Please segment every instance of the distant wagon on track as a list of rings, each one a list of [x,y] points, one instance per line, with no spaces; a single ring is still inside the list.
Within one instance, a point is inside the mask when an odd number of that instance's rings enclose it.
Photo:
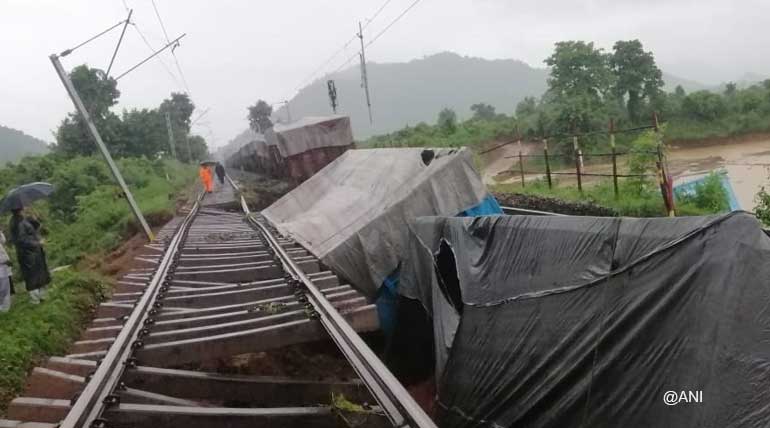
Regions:
[[[264,138],[257,138],[242,148],[227,160],[227,166],[259,173],[274,177],[286,178],[296,183],[304,181],[349,149],[354,147],[350,118],[346,116],[328,116],[324,117],[306,117],[289,124],[277,124],[271,129],[265,132]]]

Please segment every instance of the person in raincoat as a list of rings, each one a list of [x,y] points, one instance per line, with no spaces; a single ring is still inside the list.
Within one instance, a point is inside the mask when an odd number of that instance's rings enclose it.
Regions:
[[[200,164],[199,175],[204,186],[206,192],[211,193],[212,191],[213,183],[211,170],[208,165]]]
[[[11,295],[13,290],[11,272],[11,261],[4,247],[6,240],[5,236],[1,230],[0,233],[0,312],[4,312],[10,309],[11,303]]]
[[[31,300],[34,304],[38,304],[44,298],[47,285],[51,282],[51,278],[41,238],[38,232],[40,224],[37,220],[26,217],[23,212],[23,207],[18,206],[13,209],[10,224],[10,240],[15,246],[21,273]]]
[[[222,184],[223,185],[225,181],[225,170],[224,166],[220,163],[218,162],[215,167],[215,171],[221,185]]]

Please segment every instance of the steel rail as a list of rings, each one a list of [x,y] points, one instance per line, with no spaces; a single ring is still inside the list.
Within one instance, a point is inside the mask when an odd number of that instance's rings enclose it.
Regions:
[[[507,215],[522,215],[545,216],[567,216],[564,214],[556,213],[552,212],[536,210],[514,207],[505,206],[501,206],[503,213]]]
[[[294,280],[302,284],[308,293],[309,301],[319,315],[319,321],[337,345],[396,427],[429,428],[436,428],[435,424],[395,377],[363,340],[350,326],[341,315],[292,259],[266,226],[252,216],[238,186],[228,177],[230,183],[239,194],[242,207],[249,223],[256,227],[278,257],[285,270]]]
[[[65,428],[98,427],[98,418],[108,405],[116,404],[112,395],[119,382],[128,361],[140,336],[145,321],[154,303],[157,294],[163,284],[176,255],[181,247],[188,229],[199,210],[201,198],[199,196],[186,218],[181,223],[169,244],[160,263],[145,291],[126,321],[115,341],[106,354],[84,389],[72,406],[66,417],[58,427]]]

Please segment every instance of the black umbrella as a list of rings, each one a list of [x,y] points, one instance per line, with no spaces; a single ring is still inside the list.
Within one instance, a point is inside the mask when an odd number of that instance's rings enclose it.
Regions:
[[[29,205],[35,201],[49,196],[54,190],[53,185],[43,182],[35,182],[22,185],[13,189],[7,193],[0,203],[0,214],[10,210],[19,209]]]

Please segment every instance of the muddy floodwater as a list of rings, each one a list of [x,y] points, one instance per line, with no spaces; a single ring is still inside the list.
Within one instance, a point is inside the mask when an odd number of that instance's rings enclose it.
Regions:
[[[770,187],[770,138],[758,138],[753,140],[728,142],[720,144],[673,146],[668,147],[668,166],[676,184],[684,183],[701,177],[715,170],[726,170],[741,209],[751,211],[755,206],[755,196],[763,185]],[[520,150],[523,154],[538,153],[542,150],[539,145],[531,144],[518,145],[512,144],[502,147],[486,156],[483,178],[487,184],[518,183],[520,179],[518,174],[517,157]],[[590,172],[611,173],[611,164],[594,164],[587,168]],[[559,182],[573,184],[573,177],[560,175]],[[526,174],[527,181],[537,178],[542,178],[542,174]],[[584,185],[596,182],[596,178],[584,177]],[[574,172],[570,169],[563,171]]]
[[[713,170],[723,169],[727,172],[741,209],[752,211],[756,204],[754,200],[755,196],[762,186],[770,184],[770,138],[760,140],[701,146],[673,147],[669,149],[668,154],[669,167],[676,184],[686,182],[699,177]]]

